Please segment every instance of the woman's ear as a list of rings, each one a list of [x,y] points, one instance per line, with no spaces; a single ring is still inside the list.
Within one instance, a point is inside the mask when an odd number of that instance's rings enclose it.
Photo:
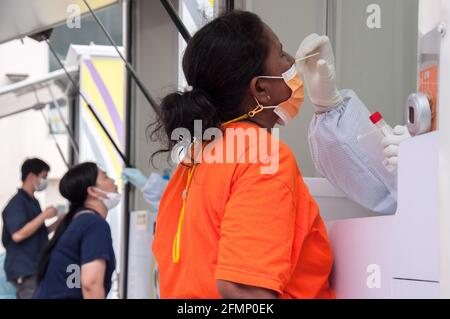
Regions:
[[[94,198],[98,198],[102,196],[101,192],[97,191],[95,186],[90,186],[87,188],[87,192],[89,196]]]
[[[253,97],[257,99],[259,103],[266,106],[270,104],[271,97],[270,94],[270,85],[268,81],[265,81],[258,77],[255,77],[251,80],[250,85],[250,90]]]

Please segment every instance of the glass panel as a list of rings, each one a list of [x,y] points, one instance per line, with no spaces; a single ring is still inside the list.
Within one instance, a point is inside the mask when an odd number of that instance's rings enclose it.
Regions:
[[[244,1],[242,8],[255,12],[274,30],[290,54],[295,55],[299,45],[305,37],[311,33],[328,34],[333,42],[336,59],[336,66],[339,89],[353,89],[372,112],[379,111],[391,126],[404,124],[404,106],[407,96],[416,90],[417,74],[418,0],[378,0],[375,5],[373,0],[335,0],[329,1],[303,0],[287,2],[282,6],[271,0]],[[317,176],[309,151],[308,140],[308,128],[313,115],[312,106],[307,96],[299,117],[287,127],[281,129],[281,138],[293,149],[304,176]],[[373,19],[373,5],[380,10],[380,28]]]
[[[50,40],[51,43],[57,51],[59,57],[64,60],[71,44],[86,45],[93,43],[97,45],[110,45],[110,43],[98,24],[90,14],[86,14],[81,19],[81,28],[70,28],[65,24],[60,25],[53,30]],[[122,47],[123,37],[123,4],[117,4],[95,12],[108,31],[117,45]],[[50,71],[52,71],[60,68],[59,64],[51,54],[50,56]]]
[[[180,17],[183,22],[191,35],[193,34],[203,26],[213,19],[215,15],[215,0],[180,0],[179,5],[179,11]],[[186,48],[186,42],[180,34],[179,39],[179,78],[178,83],[181,88],[187,85],[183,72],[182,67],[182,59],[184,52]]]
[[[379,111],[391,126],[405,124],[404,105],[409,94],[417,91],[417,46],[418,24],[418,0],[378,0],[375,5],[373,0],[338,0],[332,2],[332,20],[330,24],[330,32],[335,48],[338,84],[341,89],[349,88],[355,91],[371,112]]]
[[[50,134],[57,134],[66,135],[67,131],[64,123],[68,124],[68,113],[67,102],[64,98],[64,100],[58,100],[59,106],[59,111],[57,105],[53,102],[48,105],[48,114],[47,116],[49,121],[50,127]]]
[[[325,34],[326,30],[326,0],[309,0],[287,1],[281,7],[279,2],[268,0],[258,0],[256,1],[246,1],[244,8],[258,14],[273,30],[277,34],[285,49],[289,53],[294,56],[300,44],[305,37],[312,33]],[[315,169],[310,155],[308,143],[308,128],[314,112],[311,102],[306,96],[305,102],[303,105],[299,116],[292,121],[288,126],[280,128],[280,135],[282,140],[288,144],[296,156],[297,160],[302,172],[303,176],[316,176]]]

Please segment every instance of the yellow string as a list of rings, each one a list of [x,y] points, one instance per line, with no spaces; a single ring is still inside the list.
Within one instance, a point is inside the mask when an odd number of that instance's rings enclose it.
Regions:
[[[260,105],[258,105],[255,109],[251,111],[247,114],[245,114],[235,119],[229,121],[222,124],[222,126],[226,126],[226,125],[240,121],[245,119],[252,118],[256,115],[264,110],[264,109],[265,108]]]
[[[195,170],[196,166],[194,163],[193,166],[189,168],[188,175],[187,184],[185,189],[182,195],[183,197],[183,202],[181,211],[178,224],[177,232],[174,239],[172,253],[172,258],[174,263],[176,264],[179,262],[180,258],[180,243],[182,227],[184,222],[185,210],[186,202],[189,189]]]
[[[222,124],[222,126],[225,126],[229,124],[237,122],[241,120],[247,119],[249,118],[248,114],[246,114],[233,120],[231,120]]]

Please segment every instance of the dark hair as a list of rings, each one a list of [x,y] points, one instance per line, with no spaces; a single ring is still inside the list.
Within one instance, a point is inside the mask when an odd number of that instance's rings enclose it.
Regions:
[[[152,154],[152,160],[158,153],[170,152],[178,141],[171,141],[171,134],[177,128],[185,128],[189,130],[192,138],[194,135],[194,120],[202,120],[202,136],[206,129],[214,127],[221,128],[221,124],[242,115],[248,110],[242,110],[241,106],[250,82],[253,77],[264,74],[266,61],[269,50],[269,41],[265,31],[264,23],[256,14],[242,11],[235,11],[225,14],[213,20],[198,31],[189,42],[183,58],[183,70],[187,81],[192,90],[188,92],[178,92],[170,94],[163,99],[161,105],[160,116],[155,123],[150,124],[149,128],[156,125],[150,136],[153,140],[156,134],[167,147]],[[198,140],[202,140],[200,136],[196,136]]]
[[[87,162],[72,167],[62,178],[59,184],[59,190],[62,196],[70,202],[69,212],[65,215],[55,231],[54,235],[42,253],[38,267],[37,278],[39,282],[40,282],[45,274],[51,253],[57,242],[66,230],[72,221],[76,213],[83,208],[88,195],[87,190],[89,186],[95,186],[99,169],[95,163]]]
[[[38,175],[44,171],[50,171],[50,167],[47,163],[42,160],[38,158],[32,158],[24,161],[21,168],[21,179],[23,183],[29,174],[32,173],[36,175]]]

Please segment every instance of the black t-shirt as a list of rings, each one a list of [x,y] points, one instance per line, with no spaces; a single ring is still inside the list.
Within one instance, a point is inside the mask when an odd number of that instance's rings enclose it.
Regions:
[[[106,270],[104,280],[105,295],[109,293],[111,286],[111,279],[115,266],[115,255],[113,250],[111,232],[109,225],[100,215],[91,211],[87,212],[83,211],[79,216],[75,216],[73,220],[56,244],[51,253],[47,269],[34,295],[34,298],[43,299],[70,298],[83,299],[81,287],[81,266],[85,264],[98,259],[102,259],[106,261]]]
[[[26,239],[16,244],[12,239],[12,235],[21,229],[29,222],[38,216],[42,211],[38,201],[22,189],[19,189],[16,195],[9,201],[2,214],[3,222],[2,243],[6,250],[6,257],[4,267],[8,281],[14,281],[20,277],[36,275],[37,270],[37,266],[40,256],[48,241],[48,232],[44,223],[36,232]]]

